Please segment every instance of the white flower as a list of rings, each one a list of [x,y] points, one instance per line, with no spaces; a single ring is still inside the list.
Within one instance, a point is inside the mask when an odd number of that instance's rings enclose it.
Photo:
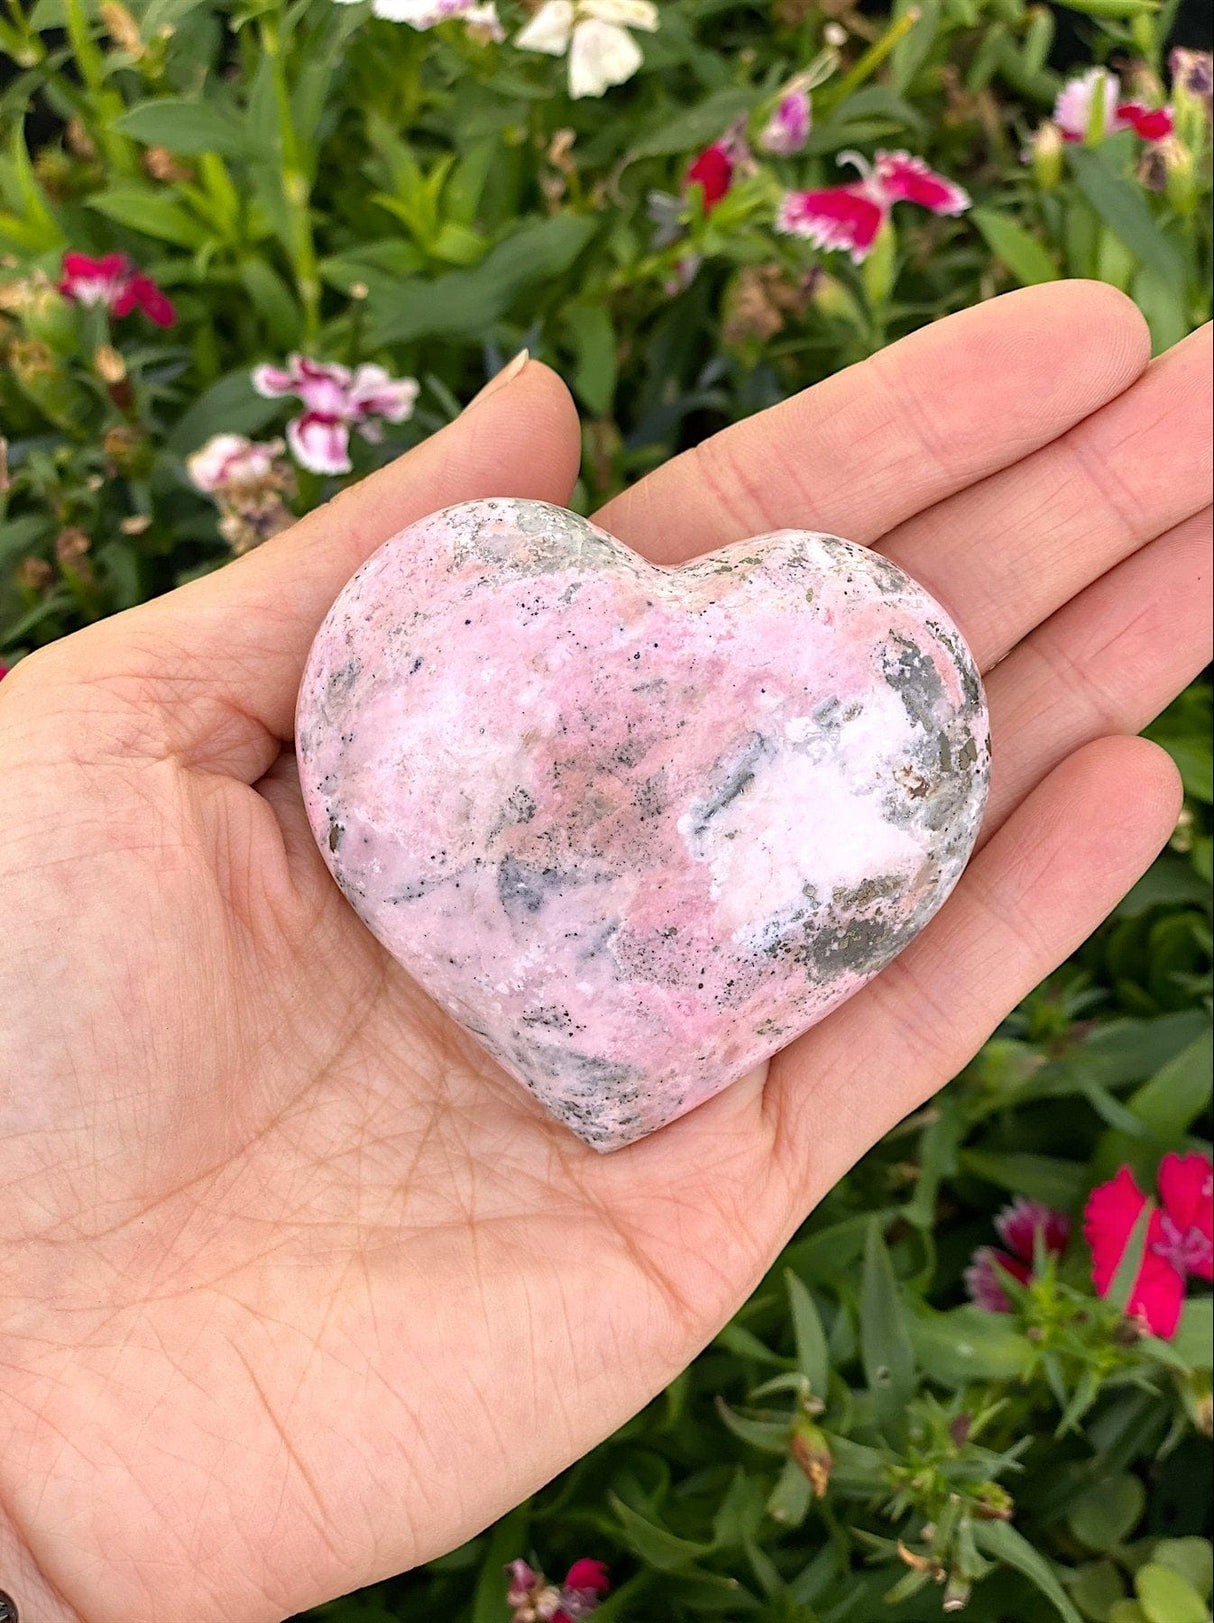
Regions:
[[[373,0],[372,9],[374,15],[385,20],[404,23],[422,32],[453,19],[460,19],[478,37],[500,41],[505,37],[493,3],[484,4],[474,0]],[[358,0],[339,0],[339,3],[358,3]]]
[[[631,28],[652,32],[659,27],[658,11],[652,0],[547,0],[513,41],[520,48],[557,56],[569,53],[569,88],[571,97],[601,96],[609,86],[621,84],[633,76],[642,63],[641,51],[627,30]]]
[[[254,485],[269,479],[276,472],[276,460],[284,448],[283,441],[255,442],[240,433],[221,433],[211,437],[203,447],[186,458],[186,466],[191,481],[198,490],[207,494],[231,487]]]

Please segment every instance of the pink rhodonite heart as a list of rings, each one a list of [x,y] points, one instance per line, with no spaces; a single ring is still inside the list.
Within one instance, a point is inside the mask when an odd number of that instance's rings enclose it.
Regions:
[[[849,998],[915,936],[944,901],[968,859],[986,801],[989,726],[979,676],[957,629],[926,591],[878,554],[834,537],[786,530],[730,546],[677,568],[655,567],[585,520],[546,503],[502,499],[470,502],[425,518],[386,543],[349,582],[317,634],[300,691],[297,726],[300,775],[313,832],[341,890],[384,946],[511,1073],[579,1136],[603,1151],[638,1139],[707,1099]]]

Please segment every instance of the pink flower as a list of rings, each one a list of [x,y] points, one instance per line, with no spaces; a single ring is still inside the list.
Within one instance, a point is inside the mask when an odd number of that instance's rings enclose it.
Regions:
[[[1162,1210],[1141,1192],[1129,1167],[1123,1165],[1114,1178],[1093,1190],[1085,1210],[1084,1233],[1093,1254],[1092,1280],[1099,1295],[1107,1296],[1134,1227],[1144,1209],[1151,1208],[1142,1263],[1129,1295],[1126,1314],[1142,1319],[1152,1334],[1167,1339],[1175,1333],[1181,1313],[1188,1275],[1210,1280],[1214,1271],[1214,1167],[1206,1155],[1169,1153],[1160,1164],[1158,1179]]]
[[[1085,73],[1066,82],[1059,93],[1054,110],[1054,121],[1066,141],[1074,143],[1087,141],[1092,123],[1097,96],[1101,103],[1099,134],[1103,137],[1132,128],[1142,139],[1153,142],[1165,139],[1174,132],[1174,118],[1170,107],[1151,109],[1140,101],[1122,101],[1120,81],[1110,72],[1102,67],[1093,67]]]
[[[573,1563],[559,1587],[531,1568],[527,1562],[518,1558],[506,1567],[509,1584],[506,1601],[513,1611],[512,1623],[575,1623],[593,1613],[610,1587],[606,1565],[599,1561],[583,1558]]]
[[[186,466],[191,481],[198,490],[206,494],[236,486],[257,484],[272,476],[275,471],[276,460],[284,448],[282,440],[256,442],[241,434],[228,433],[212,436],[201,448],[186,459]]]
[[[809,92],[804,89],[794,89],[783,96],[757,139],[761,149],[776,156],[786,156],[801,150],[807,141],[811,125],[811,104]]]
[[[867,257],[895,202],[913,202],[938,215],[958,215],[970,207],[969,195],[960,187],[929,169],[924,161],[905,152],[878,152],[871,168],[857,153],[845,152],[837,160],[860,169],[861,179],[846,185],[816,190],[786,192],[777,215],[777,229],[784,233],[807,238],[822,250],[846,250],[857,265]]]
[[[335,363],[322,363],[294,353],[284,369],[268,365],[257,366],[252,375],[255,389],[264,396],[272,398],[295,395],[303,401],[306,410],[287,425],[287,440],[298,462],[311,472],[335,474],[350,472],[349,439],[351,427],[372,444],[383,439],[383,422],[403,422],[411,416],[419,389],[416,379],[394,379],[379,365],[363,364],[354,371]]]
[[[1011,1277],[1025,1285],[1031,1280],[1038,1233],[1046,1253],[1058,1255],[1064,1251],[1070,1239],[1071,1221],[1069,1215],[1037,1201],[1018,1196],[994,1220],[996,1228],[1008,1251],[987,1247],[978,1248],[964,1276],[972,1301],[990,1312],[1010,1313],[1012,1304],[1001,1281],[1001,1275]]]
[[[59,292],[69,300],[88,306],[103,306],[119,319],[139,308],[155,324],[162,327],[172,326],[177,318],[170,300],[150,277],[132,266],[124,254],[111,254],[95,259],[75,251],[64,254]]]
[[[1,662],[0,663],[0,681],[8,674],[9,667]]]

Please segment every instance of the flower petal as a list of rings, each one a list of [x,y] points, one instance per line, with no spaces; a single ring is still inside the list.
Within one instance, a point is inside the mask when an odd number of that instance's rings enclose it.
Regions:
[[[874,166],[874,173],[891,202],[906,201],[915,203],[938,215],[958,215],[970,207],[970,197],[964,189],[930,169],[925,161],[902,151],[892,153],[878,152]]]
[[[591,18],[577,23],[573,32],[569,63],[569,90],[573,99],[601,96],[609,86],[621,84],[633,76],[642,63],[642,53],[630,34],[614,24]]]
[[[465,14],[474,5],[474,0],[373,0],[372,10],[374,15],[380,19],[405,23],[420,31],[429,29],[453,18]]]
[[[1092,1279],[1099,1296],[1107,1294],[1134,1226],[1147,1201],[1128,1166],[1122,1166],[1113,1179],[1095,1188],[1089,1197],[1084,1214],[1084,1236],[1093,1254]]]
[[[176,321],[176,312],[169,298],[149,276],[140,272],[131,276],[124,290],[123,300],[129,299],[129,307],[138,308],[156,325],[165,328],[173,326]]]
[[[1101,94],[1104,133],[1112,133],[1116,107],[1120,97],[1120,83],[1107,69],[1097,66],[1066,82],[1057,96],[1053,118],[1067,141],[1082,142],[1088,137],[1095,98]]]
[[[1012,1312],[1012,1303],[1004,1287],[1003,1278],[1008,1275],[1026,1285],[1032,1274],[1028,1264],[992,1247],[980,1247],[974,1254],[970,1265],[965,1271],[964,1278],[967,1291],[974,1303],[987,1311],[1006,1314]]]
[[[731,184],[734,165],[729,155],[722,143],[715,143],[702,151],[687,170],[684,182],[685,188],[697,183],[702,189],[705,212],[710,211],[727,193]]]
[[[1165,141],[1175,133],[1175,120],[1171,106],[1151,108],[1140,102],[1132,101],[1119,104],[1115,110],[1114,129],[1131,129],[1142,139],[1149,142]]]
[[[1214,1278],[1214,1164],[1207,1156],[1194,1152],[1182,1156],[1171,1152],[1162,1159],[1158,1175],[1160,1192],[1166,1215],[1180,1235],[1189,1237],[1186,1260],[1189,1271],[1207,1280]]]
[[[254,368],[251,375],[254,388],[262,397],[275,398],[291,395],[296,392],[296,379],[292,372],[264,363]]]
[[[1034,1259],[1037,1231],[1041,1232],[1045,1249],[1050,1253],[1059,1254],[1065,1249],[1070,1237],[1071,1221],[1069,1214],[1050,1207],[1042,1202],[1018,1196],[994,1220],[996,1230],[1011,1252],[1030,1264]]]
[[[394,423],[406,421],[412,414],[420,386],[414,378],[393,379],[382,366],[365,364],[358,368],[351,382],[348,399],[350,410],[358,414],[377,416]]]
[[[809,93],[802,89],[790,92],[781,99],[758,138],[758,147],[776,156],[786,156],[798,151],[805,145],[811,126],[811,106]]]
[[[649,32],[657,31],[660,22],[657,7],[648,0],[579,0],[578,15],[627,28],[634,28]]]
[[[296,459],[306,470],[324,474],[340,474],[352,471],[349,456],[349,431],[347,423],[310,412],[306,412],[287,425],[287,440]]]
[[[870,195],[864,182],[838,187],[785,193],[777,217],[777,229],[786,234],[804,237],[821,249],[848,251],[855,263],[860,264],[870,251],[888,211]]]
[[[545,0],[545,2],[521,31],[514,38],[515,47],[557,56],[563,55],[569,46],[573,28],[574,8],[571,0]]]
[[[1161,1241],[1156,1237],[1162,1221],[1157,1211],[1153,1216],[1148,1233],[1148,1245],[1142,1266],[1127,1303],[1127,1316],[1142,1318],[1153,1335],[1166,1339],[1175,1334],[1183,1306],[1185,1279],[1166,1259],[1156,1254],[1152,1248]]]
[[[607,1566],[602,1561],[585,1558],[574,1562],[565,1577],[565,1587],[576,1590],[591,1590],[606,1594],[611,1588]]]

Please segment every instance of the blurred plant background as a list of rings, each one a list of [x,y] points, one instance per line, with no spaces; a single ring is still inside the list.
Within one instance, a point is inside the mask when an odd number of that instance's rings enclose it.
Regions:
[[[1019,284],[1094,275],[1130,293],[1162,350],[1211,313],[1209,5],[1150,0],[898,0],[893,9],[849,0],[576,0],[524,7],[515,0],[4,0],[0,44],[0,671],[40,644],[213,568],[440,426],[523,344],[566,376],[583,411],[585,457],[574,505],[587,511],[678,449],[872,352],[915,326]],[[1200,1623],[1209,1618],[1212,1423],[1210,1258],[1211,700],[1199,681],[1150,729],[1181,767],[1187,802],[1170,847],[1097,935],[1015,1012],[961,1077],[887,1137],[821,1205],[739,1316],[658,1401],[532,1501],[444,1560],[314,1613],[338,1623],[716,1619],[824,1623],[965,1614],[984,1623]]]

